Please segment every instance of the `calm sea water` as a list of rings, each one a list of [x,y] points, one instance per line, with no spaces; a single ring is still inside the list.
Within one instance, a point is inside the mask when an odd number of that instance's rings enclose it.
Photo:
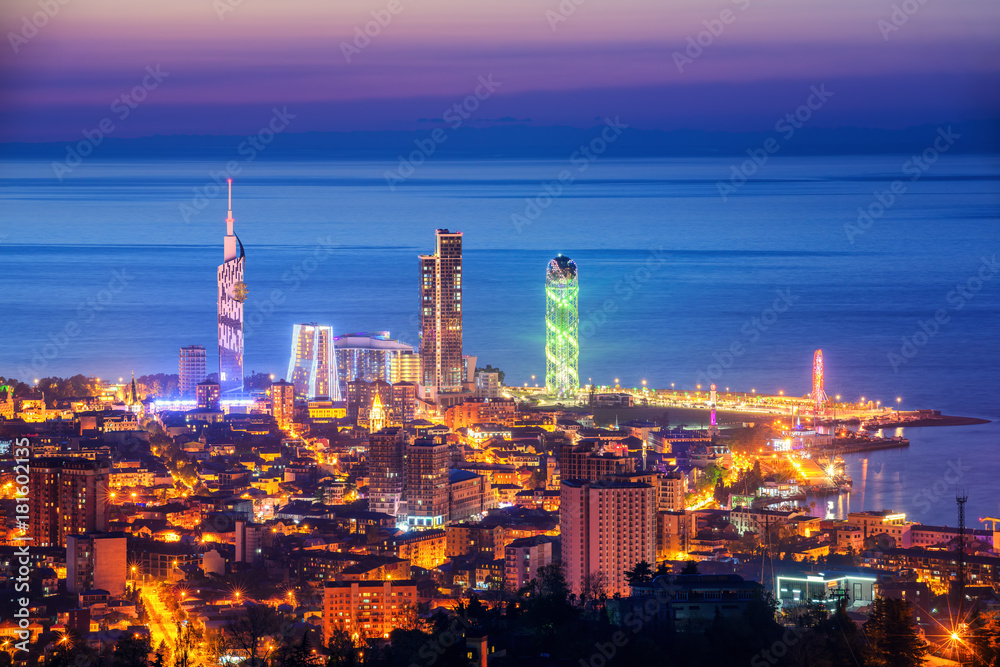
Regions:
[[[828,393],[923,408],[999,420],[1000,274],[990,262],[1000,254],[1000,167],[995,157],[943,157],[850,243],[844,228],[902,173],[907,156],[774,159],[725,202],[716,187],[729,174],[731,159],[602,160],[593,164],[520,230],[511,220],[570,164],[563,161],[441,161],[429,163],[393,192],[385,186],[386,162],[278,162],[247,164],[235,185],[234,217],[247,254],[247,369],[285,375],[293,322],[333,324],[335,331],[387,330],[405,342],[416,343],[417,253],[432,251],[435,227],[465,231],[465,351],[505,370],[509,383],[543,382],[544,271],[547,260],[560,251],[576,260],[580,271],[581,377],[595,382],[688,387],[710,376],[722,387],[806,394],[813,350],[825,350]],[[206,188],[222,162],[92,162],[58,183],[47,163],[0,162],[0,259],[3,269],[0,375],[28,378],[81,372],[110,377],[176,371],[179,346],[202,343],[211,351],[215,340],[215,271],[222,258],[226,197]],[[908,429],[911,449],[848,458],[857,491],[839,500],[838,511],[890,507],[931,522],[955,524],[955,487],[968,488],[970,518],[1000,513],[1000,427],[995,423],[977,427]],[[945,473],[951,463],[962,473],[956,486]],[[947,321],[930,325],[939,309]]]

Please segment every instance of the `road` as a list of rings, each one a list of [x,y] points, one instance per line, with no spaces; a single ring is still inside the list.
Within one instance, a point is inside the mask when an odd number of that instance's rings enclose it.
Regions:
[[[148,617],[148,623],[151,634],[151,644],[154,651],[158,648],[162,640],[168,649],[166,658],[172,654],[176,641],[176,626],[173,621],[171,613],[160,599],[155,588],[150,586],[141,588],[140,592]]]

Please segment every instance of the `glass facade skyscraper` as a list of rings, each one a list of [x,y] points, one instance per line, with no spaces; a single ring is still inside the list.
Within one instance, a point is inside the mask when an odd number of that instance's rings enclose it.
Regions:
[[[334,362],[334,338],[331,326],[312,323],[293,325],[292,346],[287,378],[294,385],[296,393],[309,398],[324,396],[334,401],[340,401],[342,394],[336,366]]]

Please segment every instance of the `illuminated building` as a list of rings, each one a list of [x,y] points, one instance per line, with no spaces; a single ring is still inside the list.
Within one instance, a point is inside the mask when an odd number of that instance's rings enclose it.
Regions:
[[[78,535],[69,535],[66,539],[67,591],[78,594],[95,589],[105,590],[113,596],[121,596],[125,594],[125,586],[127,574],[127,539],[124,532],[112,533],[92,532]]]
[[[426,439],[416,441],[407,448],[406,469],[406,481],[407,521],[409,526],[416,529],[441,528],[449,522],[449,446]]]
[[[272,414],[278,426],[282,430],[287,431],[291,428],[294,418],[294,399],[295,387],[290,383],[282,380],[272,383],[270,390]]]
[[[298,394],[308,398],[327,397],[334,401],[340,401],[342,396],[334,359],[334,339],[331,326],[312,324],[293,324],[292,348],[287,376]]]
[[[234,219],[232,214],[231,179],[229,179],[229,209],[227,219],[227,234],[224,240],[224,262],[218,268],[217,280],[218,288],[218,318],[219,382],[223,392],[243,392],[243,381],[244,339],[243,303],[247,295],[247,288],[244,281],[245,255],[242,243],[234,231]]]
[[[347,383],[357,380],[372,382],[379,380],[393,383],[401,381],[419,382],[419,357],[415,355],[412,346],[390,338],[388,331],[370,333],[366,332],[348,334],[334,338],[335,355],[342,394],[346,393]],[[403,357],[408,357],[406,361],[401,361]]]
[[[456,522],[483,515],[496,504],[491,502],[490,484],[488,478],[466,470],[453,469],[448,471],[449,489],[449,521]]]
[[[405,458],[409,437],[402,427],[374,430],[369,437],[368,459],[369,463],[369,503],[371,511],[387,514],[394,517],[400,514],[405,514],[404,495],[406,477]]]
[[[377,432],[386,426],[386,414],[382,404],[381,397],[379,392],[375,392],[371,408],[369,412],[368,427],[371,432]]]
[[[500,390],[499,373],[493,372],[477,371],[474,375],[475,381],[474,394],[476,398],[500,398]]]
[[[890,510],[850,512],[846,521],[847,525],[860,528],[864,539],[882,534],[888,535],[894,539],[897,546],[907,548],[911,546],[911,530],[915,523],[906,521],[906,514],[894,512]]]
[[[194,397],[196,386],[207,378],[207,358],[205,346],[193,345],[180,348],[179,359],[179,392],[182,397]]]
[[[447,561],[447,531],[443,529],[435,529],[423,531],[408,531],[386,539],[383,548],[386,553],[409,561],[412,566],[428,569],[435,569]]]
[[[391,374],[389,381],[393,383],[407,382],[416,385],[420,383],[420,355],[415,353],[404,353],[395,356],[391,369]]]
[[[65,547],[67,536],[94,531],[103,531],[107,529],[111,503],[108,488],[110,465],[105,462],[80,459],[45,458],[33,460],[30,470],[30,529],[33,546],[42,547],[50,546]]]
[[[482,423],[506,424],[517,416],[517,407],[514,400],[498,400],[486,399],[484,400],[468,400],[462,403],[447,408],[444,415],[444,423],[452,431],[473,426]]]
[[[815,351],[813,362],[813,385],[812,396],[817,410],[821,409],[828,399],[824,386],[824,373],[823,354],[821,349]]]
[[[439,228],[436,232],[436,254],[420,256],[420,327],[421,385],[429,390],[434,397],[439,393],[461,392],[465,374],[462,350],[463,334],[462,303],[462,233]]]
[[[390,580],[386,581],[358,581],[326,582],[324,590],[324,609],[323,618],[324,636],[328,642],[337,629],[344,629],[350,636],[359,635],[367,638],[386,637],[395,629],[406,626],[415,617],[418,600],[416,582],[412,580]]]
[[[584,589],[585,579],[596,572],[607,576],[607,594],[627,596],[630,592],[625,572],[641,561],[656,563],[656,514],[657,508],[656,487],[646,483],[613,481],[604,482],[564,481],[561,487],[560,512],[560,530],[562,538],[562,559],[566,566],[566,580],[571,590],[578,594]]]
[[[236,561],[258,565],[263,562],[262,547],[263,534],[266,529],[263,525],[249,523],[244,520],[236,520],[235,525],[235,533]]]
[[[385,412],[382,427],[400,425],[414,420],[416,399],[416,386],[410,383],[400,383],[392,385],[380,380],[375,382],[353,381],[348,383],[347,400],[347,417],[359,425],[367,428],[373,432],[380,429],[372,429],[369,425],[369,415],[376,394],[380,395],[380,403]]]
[[[220,406],[220,401],[221,389],[218,383],[210,381],[202,381],[196,387],[196,395],[197,407],[202,410],[218,410]]]
[[[546,277],[546,317],[545,321],[546,337],[545,355],[546,359],[546,388],[549,393],[562,397],[574,397],[579,389],[578,365],[579,361],[578,310],[578,278],[576,263],[567,257],[560,255],[548,262]]]
[[[565,445],[561,448],[559,462],[562,480],[577,480],[596,481],[622,474],[634,473],[636,460],[625,453],[612,451],[594,442],[586,442],[575,446],[571,445]]]
[[[535,536],[531,537],[516,539],[505,547],[505,586],[508,590],[516,591],[521,589],[538,576],[538,569],[553,564],[553,546],[554,538],[547,536]]]
[[[0,417],[7,419],[14,419],[16,410],[16,404],[14,398],[14,393],[13,388],[8,385],[0,385],[0,394],[2,394],[2,401],[0,401]]]

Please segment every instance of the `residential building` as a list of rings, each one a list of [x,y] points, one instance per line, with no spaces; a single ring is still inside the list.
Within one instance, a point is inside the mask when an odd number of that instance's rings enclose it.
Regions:
[[[220,384],[212,381],[204,381],[196,384],[196,399],[199,410],[220,410],[221,387]]]
[[[567,583],[574,592],[579,593],[584,589],[586,580],[597,572],[606,576],[608,594],[628,595],[629,589],[624,573],[640,561],[656,562],[656,512],[658,504],[655,487],[647,483],[610,481],[596,482],[570,480],[563,482],[561,490],[560,525],[562,540],[562,559],[566,566]]]
[[[107,530],[111,504],[109,497],[108,483],[111,469],[107,462],[77,458],[44,458],[33,460],[30,470],[30,530],[33,547],[65,546],[68,535]]]
[[[324,589],[324,612],[323,617],[324,637],[328,642],[333,636],[334,630],[338,628],[346,630],[349,635],[357,635],[369,638],[387,638],[393,629],[406,626],[416,616],[417,588],[415,580],[389,580],[385,581],[362,581],[326,582]]]
[[[406,461],[406,450],[411,438],[402,427],[386,428],[370,434],[368,454],[369,468],[369,506],[372,511],[387,514],[394,517],[405,515]]]
[[[449,473],[449,521],[459,521],[483,515],[492,506],[491,499],[490,484],[488,478],[466,470],[452,469]]]
[[[295,386],[285,380],[282,380],[272,383],[270,391],[272,415],[279,428],[284,431],[289,431],[294,421],[294,408]]]
[[[207,355],[205,346],[195,345],[180,347],[179,358],[179,392],[182,397],[189,398],[194,396],[196,386],[207,378]]]
[[[420,328],[421,386],[428,390],[435,400],[438,393],[460,392],[466,376],[464,366],[462,350],[463,321],[462,286],[462,233],[439,228],[436,232],[436,254],[420,256]]]
[[[505,549],[505,586],[508,590],[516,591],[524,587],[533,579],[537,577],[539,568],[550,565],[554,562],[554,555],[553,548],[556,543],[556,539],[548,536],[536,536],[527,538],[516,539],[508,544]]]
[[[406,466],[407,473],[406,481],[407,520],[410,527],[420,529],[443,527],[449,520],[449,483],[448,468],[450,451],[449,446],[427,439],[419,439],[408,446]]]
[[[124,596],[127,574],[127,539],[125,533],[105,533],[96,531],[66,537],[67,560],[66,575],[66,586],[68,592],[79,594],[96,589],[106,590],[112,596]]]

